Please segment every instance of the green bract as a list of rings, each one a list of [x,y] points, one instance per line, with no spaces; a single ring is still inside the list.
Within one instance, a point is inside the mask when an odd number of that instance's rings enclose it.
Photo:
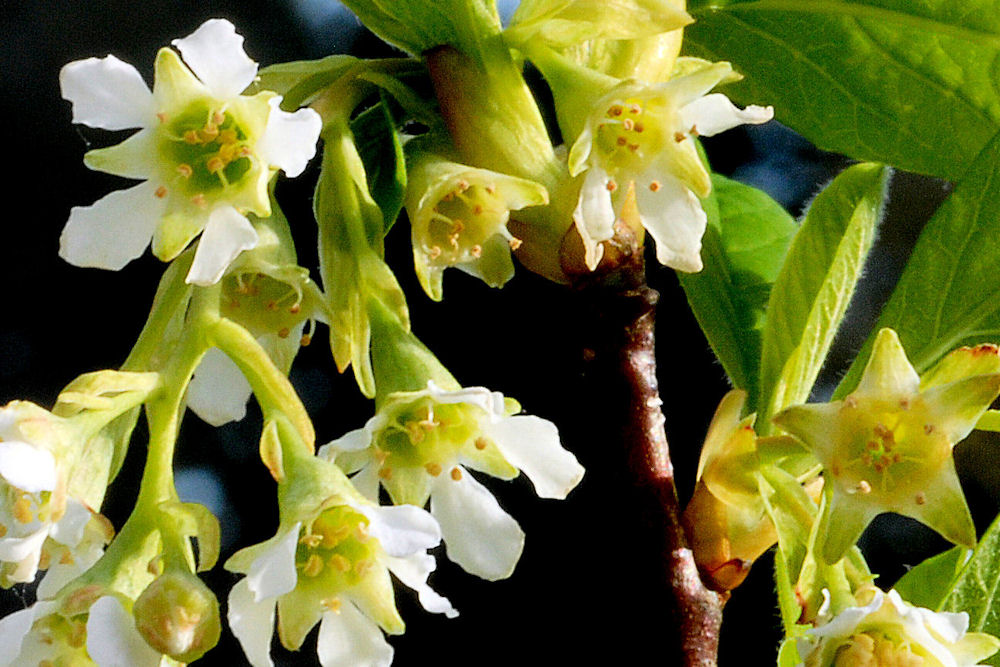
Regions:
[[[817,548],[827,563],[836,563],[857,540],[868,523],[879,513],[891,511],[918,519],[958,545],[975,546],[976,533],[955,469],[951,448],[967,435],[1000,392],[1000,350],[990,345],[955,350],[920,378],[910,364],[893,330],[880,330],[874,351],[857,389],[843,400],[830,403],[792,406],[774,417],[775,424],[804,441],[824,467],[826,501],[818,530]]]

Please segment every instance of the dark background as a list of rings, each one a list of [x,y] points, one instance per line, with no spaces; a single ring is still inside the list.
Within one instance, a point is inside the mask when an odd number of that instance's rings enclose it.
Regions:
[[[466,574],[442,558],[432,582],[462,613],[455,621],[424,613],[405,589],[398,588],[398,603],[409,630],[393,640],[397,665],[464,665],[517,660],[529,665],[589,663],[613,655],[616,663],[665,664],[662,601],[649,594],[652,571],[632,536],[626,480],[615,467],[615,427],[605,409],[613,392],[585,358],[593,322],[577,295],[523,271],[501,292],[457,272],[447,271],[445,303],[430,303],[414,280],[405,223],[389,234],[387,256],[409,297],[414,330],[465,385],[484,385],[519,399],[527,412],[553,420],[589,472],[566,502],[538,500],[523,477],[508,484],[486,482],[528,533],[524,556],[512,579],[488,584]],[[69,104],[59,98],[58,71],[68,61],[111,53],[136,66],[151,83],[155,49],[190,33],[207,18],[228,17],[246,39],[246,51],[262,65],[345,52],[372,56],[392,53],[332,0],[293,0],[209,2],[24,0],[0,7],[0,123],[6,156],[1,282],[4,296],[0,318],[0,401],[22,398],[50,407],[61,387],[80,373],[119,366],[139,331],[163,266],[148,253],[118,273],[72,267],[57,257],[58,238],[72,205],[87,205],[126,182],[85,169],[81,156],[90,147],[110,145],[127,136],[71,125]],[[213,430],[192,415],[184,422],[178,452],[178,485],[183,498],[207,504],[222,521],[223,559],[239,548],[271,537],[277,524],[273,482],[257,458],[260,418],[253,408],[245,421]],[[690,494],[700,443],[715,406],[728,387],[724,375],[692,317],[672,271],[650,263],[650,283],[661,292],[657,345],[662,396],[682,496]],[[805,202],[848,161],[821,152],[776,123],[733,131],[705,143],[716,170],[764,188],[798,216]],[[874,310],[888,293],[920,227],[949,189],[941,182],[898,173],[884,229],[852,309],[851,325],[840,334],[816,395],[828,393],[871,327]],[[373,408],[356,390],[351,374],[337,375],[322,331],[297,360],[291,377],[315,420],[320,444],[362,425]],[[769,662],[780,638],[768,556],[764,556],[728,605],[720,663]],[[891,582],[909,565],[946,546],[935,535],[907,520],[882,516],[863,540],[874,570]],[[296,182],[282,183],[278,191],[300,243],[301,263],[315,272],[315,225],[308,211],[314,167]],[[955,450],[981,527],[995,514],[995,474],[969,446]],[[141,472],[145,434],[140,425],[124,470],[111,489],[105,511],[118,527],[128,515]],[[237,642],[227,633],[203,664],[243,664]],[[317,664],[311,638],[299,655],[275,650],[277,664]],[[18,586],[0,596],[11,611],[33,600],[32,586]],[[206,577],[223,602],[236,577],[218,568]]]

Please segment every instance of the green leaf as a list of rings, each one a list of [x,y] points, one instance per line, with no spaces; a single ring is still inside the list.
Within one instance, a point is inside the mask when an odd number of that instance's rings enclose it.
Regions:
[[[694,274],[678,273],[680,282],[696,317],[734,386],[748,392],[748,410],[753,411],[756,407],[762,327],[771,286],[777,275],[797,226],[793,218],[776,202],[760,190],[713,174],[713,194],[703,202],[709,221],[702,245],[703,271]]]
[[[761,417],[757,422],[766,428],[767,418],[787,406],[803,402],[807,399],[851,298],[875,235],[890,172],[883,165],[859,164],[847,169],[816,197],[809,209],[772,290],[763,336],[763,352],[761,370]]]
[[[773,104],[778,119],[823,148],[861,159],[888,163],[909,170],[957,180],[1000,127],[1000,87],[996,86],[1000,43],[1000,13],[992,0],[691,0],[688,10],[697,21],[685,30],[685,43],[694,55],[714,60],[728,60],[747,78],[725,91],[740,103]]]
[[[959,573],[968,560],[971,550],[961,546],[957,546],[949,550],[927,559],[910,570],[895,584],[894,589],[908,602],[914,605],[934,610],[940,610]]]
[[[407,185],[407,175],[402,144],[387,97],[383,93],[381,101],[361,114],[350,123],[358,152],[362,159],[368,179],[370,194],[383,213],[384,234],[388,233],[402,209]]]
[[[1000,135],[979,156],[965,177],[926,225],[900,278],[873,331],[888,327],[896,331],[910,361],[919,373],[925,371],[948,352],[959,346],[1000,340],[1000,301],[992,296],[1000,270],[1000,190],[995,183],[1000,174]],[[856,386],[870,353],[874,336],[870,336],[835,393],[835,397],[843,397]]]
[[[945,611],[963,611],[969,614],[969,631],[1000,635],[1000,517],[987,530],[979,542],[969,561],[959,575],[941,608]],[[1000,660],[1000,654],[994,656],[986,663],[996,665]]]

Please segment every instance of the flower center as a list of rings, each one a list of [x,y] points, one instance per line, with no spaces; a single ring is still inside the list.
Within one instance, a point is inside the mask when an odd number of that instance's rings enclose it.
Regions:
[[[323,512],[309,527],[303,528],[296,552],[295,561],[300,583],[308,587],[311,582],[317,582],[325,593],[339,592],[357,584],[375,564],[379,546],[378,541],[369,536],[367,531],[368,521],[363,515],[346,506],[336,506]]]
[[[829,470],[840,482],[848,493],[877,494],[887,501],[900,501],[899,494],[913,494],[913,500],[922,505],[924,501],[920,488],[940,471],[940,467],[950,454],[950,445],[942,432],[929,421],[929,415],[920,400],[892,402],[854,397],[844,402],[843,413],[844,430],[838,439],[841,443],[835,451]]]
[[[472,261],[482,256],[484,243],[498,232],[505,237],[514,250],[521,244],[505,228],[510,213],[506,203],[497,193],[497,188],[495,183],[470,184],[467,180],[460,180],[454,189],[450,191],[433,206],[420,242],[425,252],[433,263],[446,266]]]
[[[664,145],[664,128],[668,127],[669,113],[663,106],[647,100],[642,101],[633,98],[612,102],[597,127],[595,146],[602,159],[604,169],[614,176],[619,171],[624,171],[634,175],[641,172],[652,157],[658,154]]]
[[[445,472],[457,481],[462,477],[461,469],[454,465],[459,458],[474,458],[495,444],[480,434],[480,420],[484,415],[482,409],[477,406],[464,403],[443,404],[424,398],[405,406],[381,433],[376,443],[376,459],[379,464],[379,475],[385,480],[392,479],[394,469],[419,470],[435,478]]]
[[[850,637],[845,645],[838,648],[832,667],[920,667],[925,664],[923,657],[914,654],[907,643],[897,643],[888,638],[877,633],[860,633]]]
[[[293,286],[262,273],[235,273],[227,275],[222,282],[223,296],[220,309],[224,315],[248,328],[255,336],[267,333],[272,333],[284,338],[308,316],[308,309],[303,308],[304,295]]]
[[[204,204],[206,199],[220,193],[239,181],[253,168],[253,147],[246,132],[233,115],[222,108],[214,108],[204,101],[192,105],[182,113],[172,118],[162,117],[164,121],[161,131],[164,139],[161,145],[164,157],[173,167],[172,182],[197,204]]]

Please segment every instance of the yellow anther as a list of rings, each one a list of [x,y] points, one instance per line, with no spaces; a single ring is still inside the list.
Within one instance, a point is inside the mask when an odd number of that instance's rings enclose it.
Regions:
[[[304,347],[309,346],[311,343],[312,337],[308,334],[303,334],[300,340],[300,345]]]
[[[495,195],[496,193],[496,187],[495,185],[491,183],[492,184],[487,184],[484,188],[484,189],[487,193],[491,195]]]
[[[653,192],[658,192],[662,187],[661,183],[658,181],[653,180],[649,185],[649,189]]]
[[[489,441],[484,437],[480,437],[475,440],[474,445],[477,450],[485,450],[489,444]]]
[[[675,132],[674,134],[674,138],[675,142],[680,143],[684,141],[687,137],[688,136],[681,132]]]
[[[644,124],[641,122],[636,122],[635,125],[635,132],[640,133],[644,132]]]
[[[309,577],[314,577],[321,573],[324,567],[322,558],[316,553],[311,554],[302,568],[303,574]]]
[[[186,179],[191,177],[193,174],[193,168],[189,165],[183,163],[177,166],[177,171],[180,175]]]
[[[640,148],[639,144],[628,144],[628,149],[633,152],[635,152]]]
[[[39,559],[38,568],[44,570],[48,569],[51,564],[51,554],[48,549],[44,549],[39,555]]]
[[[617,183],[613,180],[609,180],[606,185],[606,189],[610,192],[612,192],[616,191],[618,187]]]
[[[330,598],[323,601],[322,604],[328,611],[339,614],[341,607],[341,602],[339,598],[333,597],[335,598]]]
[[[2,524],[0,524],[0,537],[4,537],[7,534],[8,530],[6,526]]]
[[[160,199],[164,198],[167,194],[167,187],[160,185],[155,191],[155,196]]]
[[[71,551],[68,548],[59,559],[59,563],[65,565],[70,565],[74,564],[75,560]]]
[[[363,576],[371,569],[374,564],[371,559],[364,559],[356,562],[354,566],[354,570],[359,576]]]
[[[930,435],[935,429],[934,425],[932,424],[926,424],[923,428],[925,434]]]
[[[633,114],[638,114],[642,112],[642,108],[638,103],[634,103],[629,105],[629,112]]]
[[[626,118],[623,122],[623,126],[626,131],[631,131],[634,129],[635,125],[634,121],[630,118]]]
[[[457,190],[456,194],[465,192],[470,186],[469,182],[462,178],[457,184]]]
[[[314,548],[321,544],[323,540],[323,536],[315,534],[307,534],[302,535],[299,540],[299,544],[302,544],[310,548]]]
[[[613,117],[622,115],[623,111],[623,107],[617,104],[612,106],[608,110],[607,115]]]
[[[484,209],[482,205],[478,204],[474,206],[473,211],[474,215],[478,216],[482,214]]]
[[[511,249],[516,251],[524,242],[520,239],[513,236],[508,242]]]
[[[224,113],[220,110],[216,110],[212,116],[212,121],[214,125],[221,125],[225,121],[225,117]]]
[[[213,125],[209,124],[202,129],[198,130],[197,134],[202,143],[209,143],[215,140],[219,134],[219,128]]]
[[[392,478],[392,470],[389,466],[384,466],[379,469],[378,474],[379,477],[385,480],[388,480]]]
[[[200,193],[191,198],[191,202],[195,205],[201,208],[205,207],[206,201],[204,194]]]
[[[692,125],[688,133],[689,133],[690,136],[695,137],[699,136],[699,133],[697,129],[696,125]]]
[[[198,134],[195,130],[189,130],[184,133],[183,138],[186,143],[193,145],[201,143]]]
[[[31,522],[34,518],[31,512],[31,502],[29,498],[22,496],[14,503],[13,510],[13,515],[18,522],[26,524]]]
[[[278,331],[278,336],[283,339],[286,338],[290,335],[290,330],[288,327],[284,327]]]
[[[474,258],[480,258],[482,254],[482,246],[478,245],[473,245],[470,249],[470,253]]]
[[[464,223],[459,219],[455,219],[452,224],[452,229],[453,233],[457,235],[464,230]]]
[[[451,246],[457,249],[459,246],[458,240],[460,235],[457,232],[449,236],[449,242]]]
[[[451,469],[450,474],[451,479],[456,482],[462,480],[463,474],[461,468],[456,466]]]
[[[865,480],[861,480],[857,485],[856,489],[858,493],[867,494],[871,492],[872,490],[870,483]]]
[[[339,572],[344,573],[348,572],[351,568],[351,563],[346,557],[340,554],[333,554],[330,559],[329,562],[330,567]]]
[[[425,465],[425,471],[432,476],[436,477],[441,474],[442,470],[443,470],[441,465],[437,463],[432,462]]]
[[[618,146],[626,146],[628,142],[627,137],[623,136],[625,135],[621,135],[617,137],[616,142]]]
[[[289,307],[288,311],[292,314],[296,314],[300,312],[301,308],[300,303],[296,303]]]
[[[211,172],[215,172],[220,171],[225,168],[226,164],[222,158],[218,157],[214,157],[209,160],[206,164],[207,169]]]
[[[161,123],[165,123],[168,119],[168,115],[164,112],[160,112],[156,114],[157,117]]]
[[[922,492],[918,492],[915,497],[915,503],[918,505],[924,505],[926,502],[926,495]]]
[[[432,259],[436,259],[442,254],[442,250],[439,246],[435,245],[436,246],[432,246],[429,252],[429,257]]]

